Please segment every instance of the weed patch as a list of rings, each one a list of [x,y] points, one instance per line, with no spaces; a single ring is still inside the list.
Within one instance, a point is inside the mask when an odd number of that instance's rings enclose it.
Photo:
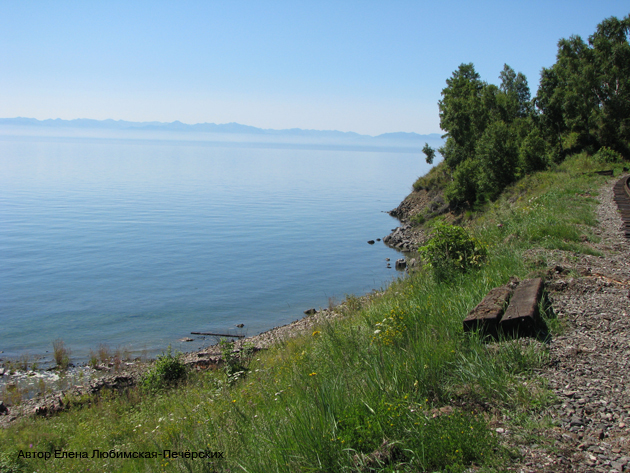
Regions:
[[[57,369],[65,370],[69,367],[70,363],[70,351],[65,345],[64,340],[58,339],[53,342],[53,355],[56,365]]]

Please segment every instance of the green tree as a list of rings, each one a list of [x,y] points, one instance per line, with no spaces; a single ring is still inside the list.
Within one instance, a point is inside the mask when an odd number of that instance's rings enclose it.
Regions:
[[[426,161],[429,165],[433,164],[433,163],[435,156],[435,150],[427,143],[426,142],[422,150],[426,157]]]
[[[444,146],[439,150],[452,173],[452,182],[446,190],[446,197],[452,205],[473,205],[480,200],[496,198],[505,186],[513,182],[519,174],[519,148],[521,143],[529,134],[534,126],[529,88],[526,77],[505,64],[499,77],[501,81],[500,86],[484,83],[471,64],[462,64],[447,81],[447,85],[442,92],[443,99],[439,103],[441,128],[446,131],[447,139]],[[527,155],[528,162],[535,159]]]
[[[510,66],[504,63],[504,68],[499,77],[501,81],[499,88],[503,95],[504,121],[511,122],[518,118],[526,118],[531,112],[531,95],[527,80],[524,74],[515,72]]]
[[[471,207],[476,203],[478,195],[478,176],[479,166],[475,159],[469,158],[461,163],[454,171],[452,175],[452,182],[445,188],[445,196],[451,206],[460,206],[465,204]]]
[[[568,39],[561,39],[558,44],[557,62],[551,67],[542,71],[540,87],[535,102],[540,114],[540,122],[545,139],[560,153],[560,160],[565,153],[585,150],[593,153],[602,146],[607,146],[622,153],[628,153],[630,149],[630,14],[622,20],[612,17],[599,24],[595,33],[590,36],[587,43],[578,36],[572,36]]]
[[[622,20],[612,17],[605,20],[597,26],[597,30],[588,40],[593,49],[592,62],[592,68],[597,88],[593,91],[597,97],[597,105],[595,121],[595,135],[601,146],[608,146],[620,152],[628,154],[630,149],[630,14]]]
[[[528,174],[532,172],[543,170],[547,167],[548,163],[546,155],[546,146],[539,129],[534,126],[528,134],[522,141],[519,148],[519,166],[523,174]]]
[[[483,195],[492,200],[496,198],[506,186],[515,181],[518,162],[518,151],[511,128],[503,121],[495,121],[487,128],[477,144],[476,151],[476,158],[479,164],[478,179],[479,190]]]
[[[534,101],[536,107],[539,112],[537,116],[542,135],[547,144],[553,151],[556,160],[562,159],[563,155],[560,143],[560,138],[566,131],[566,126],[564,120],[562,105],[563,99],[563,91],[560,87],[561,80],[557,71],[552,68],[547,69],[543,68],[539,87],[537,95]]]
[[[456,168],[458,164],[473,156],[476,142],[485,129],[489,114],[483,103],[483,94],[486,84],[482,82],[472,63],[460,65],[451,78],[446,80],[447,87],[442,90],[443,99],[438,102],[440,113],[440,127],[446,131],[447,140],[444,147],[439,150],[448,166],[452,169]]]

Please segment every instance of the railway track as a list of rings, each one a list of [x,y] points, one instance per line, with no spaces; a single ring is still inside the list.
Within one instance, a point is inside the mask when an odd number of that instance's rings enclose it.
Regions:
[[[624,176],[614,185],[614,198],[622,218],[623,224],[623,230],[626,238],[630,239],[630,186],[629,188],[630,180],[630,176]]]

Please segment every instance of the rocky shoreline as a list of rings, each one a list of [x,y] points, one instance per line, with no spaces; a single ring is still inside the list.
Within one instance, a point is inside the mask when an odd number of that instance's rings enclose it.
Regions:
[[[116,366],[112,363],[100,365],[95,369],[84,367],[76,367],[89,371],[85,376],[73,376],[74,382],[66,389],[58,390],[23,401],[13,406],[7,406],[0,402],[0,429],[25,416],[49,416],[70,407],[68,397],[77,399],[82,396],[97,394],[103,389],[120,391],[137,385],[142,376],[152,363],[138,360],[133,362],[123,362]],[[235,353],[246,347],[256,351],[266,349],[275,344],[281,343],[293,337],[311,333],[314,328],[332,320],[343,316],[345,303],[341,303],[332,309],[328,308],[318,310],[310,309],[304,317],[288,324],[276,327],[257,335],[236,340],[233,346]],[[222,365],[221,347],[217,343],[198,351],[182,353],[181,360],[190,369],[195,370],[216,369]],[[371,298],[381,296],[380,292],[374,291],[369,294],[357,298],[355,303],[362,304]],[[34,373],[20,373],[26,376]]]
[[[388,246],[402,252],[416,252],[418,248],[426,243],[427,237],[425,233],[409,224],[404,224],[401,226],[391,230],[393,232],[383,238],[383,242]]]
[[[412,217],[421,213],[425,209],[429,202],[427,191],[413,191],[410,195],[401,202],[396,208],[386,212],[391,216],[398,219],[403,225],[392,229],[391,233],[383,238],[383,242],[388,246],[402,252],[416,252],[420,246],[424,245],[428,239],[426,232],[415,226],[411,222]]]
[[[249,347],[255,351],[266,349],[275,344],[284,342],[290,338],[303,334],[308,334],[317,326],[342,316],[341,305],[334,309],[322,309],[318,311],[313,309],[306,312],[312,312],[304,317],[288,324],[276,327],[254,336],[240,339],[234,341],[233,350],[237,352],[245,347]],[[206,369],[211,366],[218,366],[222,363],[221,358],[221,347],[218,345],[212,345],[199,351],[182,354],[183,362],[192,369]]]

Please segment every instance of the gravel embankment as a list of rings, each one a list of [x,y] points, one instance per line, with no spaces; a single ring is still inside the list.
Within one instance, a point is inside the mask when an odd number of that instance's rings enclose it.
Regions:
[[[605,255],[598,257],[559,251],[529,251],[527,257],[546,259],[548,267],[555,268],[547,287],[556,314],[565,326],[563,334],[550,341],[550,363],[538,374],[546,380],[556,396],[556,403],[542,415],[550,417],[555,425],[537,430],[542,439],[533,444],[527,442],[518,429],[510,429],[508,421],[498,429],[507,444],[518,448],[523,456],[520,462],[509,470],[521,472],[611,472],[630,471],[630,257],[630,244],[621,233],[621,220],[614,202],[612,188],[615,182],[610,182],[600,193],[597,213],[600,224],[596,232],[602,241],[592,246]]]

